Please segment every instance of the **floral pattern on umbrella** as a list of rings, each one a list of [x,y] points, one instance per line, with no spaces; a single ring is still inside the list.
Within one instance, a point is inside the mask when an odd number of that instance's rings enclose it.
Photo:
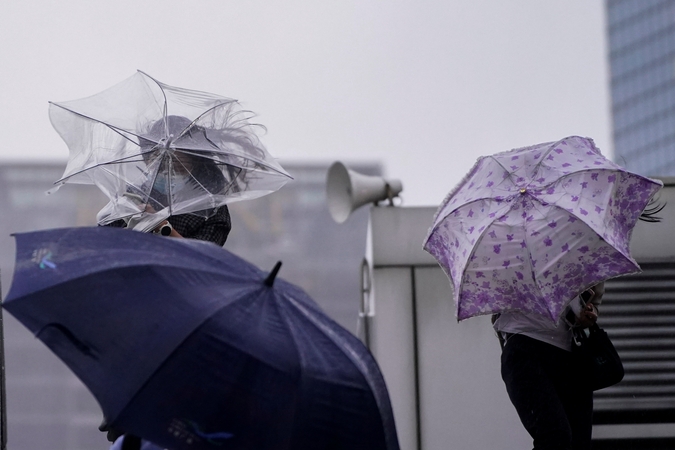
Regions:
[[[570,300],[592,285],[610,278],[640,271],[639,265],[630,255],[629,246],[632,230],[641,214],[662,183],[627,171],[604,157],[590,138],[572,136],[553,143],[540,144],[480,158],[461,183],[448,195],[439,208],[424,243],[424,249],[434,256],[453,283],[457,319],[514,310],[542,315],[557,323]]]

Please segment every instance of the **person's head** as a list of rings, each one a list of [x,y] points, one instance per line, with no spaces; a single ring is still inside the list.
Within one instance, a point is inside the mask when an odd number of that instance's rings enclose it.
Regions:
[[[208,135],[216,132],[195,124],[189,119],[183,116],[169,115],[164,119],[160,119],[154,122],[143,135],[139,139],[139,144],[146,163],[157,152],[163,149],[175,148],[184,151],[191,151],[205,153],[212,151],[217,151],[218,147]]]
[[[173,187],[179,190],[187,183],[201,186],[212,193],[219,193],[225,187],[225,177],[219,166],[212,158],[211,150],[218,150],[217,146],[209,137],[209,129],[194,124],[191,120],[182,116],[170,115],[153,123],[143,137],[138,138],[143,158],[148,168],[153,168],[148,172],[155,177],[154,188],[162,194],[166,194],[166,186],[170,181]]]

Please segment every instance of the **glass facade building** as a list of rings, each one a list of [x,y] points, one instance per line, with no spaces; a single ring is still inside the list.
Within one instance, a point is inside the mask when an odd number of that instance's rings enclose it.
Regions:
[[[233,229],[224,247],[264,269],[270,270],[278,260],[284,262],[278,276],[302,287],[331,317],[350,331],[355,332],[361,296],[360,268],[365,252],[368,215],[367,208],[358,209],[344,224],[337,225],[329,215],[325,197],[325,186],[328,164],[282,163],[294,179],[279,191],[259,199],[232,204],[230,208]],[[107,450],[109,445],[104,434],[97,430],[103,416],[95,400],[84,386],[60,360],[10,315],[4,313],[4,336],[8,448],[15,450]],[[0,269],[3,299],[9,289],[13,267],[15,248],[11,233],[51,228],[77,226],[95,226],[95,215],[107,200],[94,186],[66,185],[50,196],[44,194],[63,173],[63,164],[35,164],[0,164]],[[371,163],[350,166],[363,174],[377,175],[382,172],[379,164]]]
[[[606,0],[611,84],[611,94],[615,161],[628,169],[647,176],[675,176],[675,2],[671,0]]]

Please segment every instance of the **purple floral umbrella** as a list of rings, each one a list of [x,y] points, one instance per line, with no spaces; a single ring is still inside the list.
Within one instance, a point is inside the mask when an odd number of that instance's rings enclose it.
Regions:
[[[557,323],[569,302],[585,289],[606,279],[640,271],[640,267],[630,255],[629,244],[633,226],[663,183],[627,171],[604,157],[591,139],[572,136],[556,142],[536,145],[480,158],[468,174],[440,205],[424,244],[424,249],[434,256],[453,283],[457,319],[514,310],[542,315]]]

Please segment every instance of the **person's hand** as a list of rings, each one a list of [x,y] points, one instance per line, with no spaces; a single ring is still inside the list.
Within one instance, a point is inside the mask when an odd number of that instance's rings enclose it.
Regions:
[[[159,234],[163,236],[178,238],[183,238],[183,236],[174,229],[168,221],[169,220],[165,220],[156,227],[156,228],[152,230],[152,234]],[[168,229],[168,234],[166,233]]]
[[[154,234],[160,234],[164,236],[180,238],[184,237],[174,229],[171,225],[168,220],[164,220],[155,228],[151,232]],[[152,214],[156,213],[155,209],[149,204],[145,204],[145,211]],[[169,234],[164,234],[161,232],[163,227],[167,226],[168,225],[170,232]]]
[[[597,322],[598,314],[597,304],[600,304],[605,291],[605,283],[601,282],[589,289],[584,293],[589,298],[586,298],[586,304],[580,313],[576,323],[583,328],[587,328],[593,325]],[[583,293],[581,298],[584,298]]]
[[[587,328],[591,326],[597,322],[598,315],[598,311],[596,306],[592,303],[588,303],[580,313],[577,319],[577,324],[583,328]]]

